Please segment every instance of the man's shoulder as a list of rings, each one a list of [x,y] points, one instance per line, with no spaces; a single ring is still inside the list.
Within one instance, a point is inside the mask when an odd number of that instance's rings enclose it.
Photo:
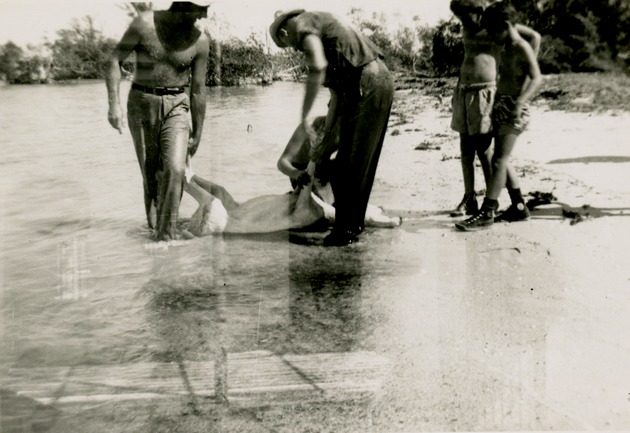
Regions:
[[[145,10],[147,11],[143,11],[138,14],[137,17],[139,19],[147,22],[150,21],[152,22],[154,17],[154,11],[150,10]]]
[[[210,43],[210,38],[206,32],[205,31],[201,31],[199,36],[197,39],[194,44],[195,50],[199,53],[205,53],[207,54],[209,49]]]
[[[154,27],[154,18],[153,11],[143,11],[138,14],[133,20],[130,25],[130,27],[134,27],[138,29],[138,30],[142,30],[149,29]]]
[[[210,37],[209,36],[205,31],[201,31],[200,34],[199,38],[197,39],[197,43],[200,44],[208,45],[210,41]]]

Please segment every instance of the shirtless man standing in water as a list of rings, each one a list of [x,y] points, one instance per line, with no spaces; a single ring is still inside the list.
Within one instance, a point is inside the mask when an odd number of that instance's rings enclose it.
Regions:
[[[187,155],[194,155],[200,142],[206,107],[205,84],[209,46],[209,41],[206,35],[196,27],[196,20],[206,18],[209,1],[173,2],[168,10],[141,12],[129,26],[111,56],[106,76],[109,105],[108,119],[111,126],[123,133],[124,121],[119,92],[122,62],[135,51],[135,72],[127,104],[127,117],[143,179],[145,211],[149,228],[155,229],[157,240],[177,239],[176,226],[184,181],[184,173]],[[184,86],[190,84],[190,98],[185,91]],[[192,119],[192,131],[190,131],[190,115]]]
[[[476,153],[480,161],[486,184],[490,181],[491,167],[490,163],[491,153],[490,147],[492,140],[492,124],[491,115],[496,87],[497,68],[500,58],[502,47],[489,37],[488,33],[481,27],[481,20],[487,2],[483,0],[452,0],[449,7],[462,23],[463,31],[464,57],[460,70],[459,81],[453,97],[453,114],[451,127],[460,134],[460,152],[465,194],[458,206],[451,212],[451,216],[473,215],[477,212],[478,207],[474,185],[474,161]],[[515,23],[515,29],[532,47],[537,54],[540,44],[540,35],[528,27]]]

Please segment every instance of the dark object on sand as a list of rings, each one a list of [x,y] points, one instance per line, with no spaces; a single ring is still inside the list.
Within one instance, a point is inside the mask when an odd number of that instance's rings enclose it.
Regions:
[[[562,212],[562,216],[571,220],[569,225],[573,225],[596,216],[603,216],[602,212],[591,212],[596,210],[587,205],[584,205],[579,208],[575,208],[570,206],[565,203],[559,202],[555,196],[550,192],[546,193],[546,192],[535,191],[528,194],[533,198],[527,201],[526,206],[532,212],[536,207],[544,205],[556,205],[560,207]]]

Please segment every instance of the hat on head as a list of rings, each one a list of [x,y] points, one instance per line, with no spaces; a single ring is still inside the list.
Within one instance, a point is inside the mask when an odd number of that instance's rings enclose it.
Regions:
[[[468,13],[472,11],[481,9],[482,10],[486,8],[489,2],[485,0],[451,0],[450,4],[450,8],[452,12],[456,15],[460,15]]]
[[[277,11],[275,14],[275,18],[269,29],[270,34],[273,40],[277,46],[284,49],[287,45],[280,40],[277,33],[280,28],[284,25],[286,21],[295,16],[299,15],[306,11],[303,9],[294,9],[285,12],[281,11]]]
[[[151,2],[152,8],[154,10],[168,10],[172,6],[174,2],[167,0],[158,0]],[[197,0],[195,1],[190,1],[188,2],[200,7],[209,7],[213,1],[205,0]],[[182,3],[178,1],[177,3]]]

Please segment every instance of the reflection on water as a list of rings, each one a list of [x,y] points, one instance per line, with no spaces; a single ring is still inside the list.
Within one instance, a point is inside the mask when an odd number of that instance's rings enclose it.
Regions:
[[[341,254],[335,254],[331,251],[323,249],[310,254],[304,254],[305,250],[296,248],[289,257],[289,304],[290,326],[279,337],[284,339],[285,349],[277,348],[284,352],[308,353],[319,352],[345,352],[354,350],[369,325],[362,322],[360,308],[361,295],[366,278],[370,278],[365,272],[362,260],[363,251],[346,251]]]
[[[269,350],[276,354],[343,352],[354,350],[356,341],[370,327],[360,321],[360,302],[365,278],[372,278],[364,274],[361,251],[337,251],[329,249],[310,249],[288,244],[286,234],[262,241],[245,237],[213,238],[199,242],[206,251],[190,254],[198,246],[193,243],[183,247],[170,249],[156,260],[149,279],[138,292],[137,297],[144,302],[151,345],[151,360],[168,361],[181,358],[197,360],[210,358],[221,348],[233,353],[255,350]]]
[[[83,284],[85,274],[89,273],[89,269],[85,269],[86,257],[86,237],[74,237],[69,240],[60,242],[57,249],[57,258],[58,262],[57,271],[60,280],[57,289],[58,292],[57,299],[68,300],[77,300],[88,295]]]
[[[4,433],[41,432],[41,433],[49,431],[57,422],[61,414],[61,410],[51,405],[40,404],[37,400],[27,397],[18,395],[14,392],[9,390],[0,389],[0,430]]]
[[[104,83],[93,82],[74,85],[10,86],[3,88],[0,109],[4,129],[0,142],[7,156],[3,162],[2,203],[2,261],[5,270],[2,297],[3,340],[11,350],[2,352],[5,365],[27,358],[35,365],[42,361],[72,365],[99,359],[104,362],[153,357],[137,341],[146,337],[147,332],[138,313],[150,297],[137,294],[149,292],[165,297],[176,292],[188,279],[184,271],[198,275],[191,285],[198,295],[216,286],[230,297],[233,286],[243,293],[264,282],[266,277],[251,278],[250,270],[261,257],[268,257],[264,240],[247,244],[237,241],[231,251],[238,266],[218,259],[221,241],[196,242],[163,252],[152,250],[142,215],[142,184],[129,133],[119,136],[106,122],[106,98],[94,98],[104,91]],[[287,179],[276,171],[275,162],[298,120],[302,86],[295,83],[279,83],[269,88],[210,89],[206,126],[201,146],[193,165],[197,172],[225,185],[240,200],[262,194],[286,192]],[[286,261],[286,241],[275,249],[283,257],[265,270],[278,276],[278,264]],[[182,218],[190,217],[196,206],[195,201],[185,196],[182,205]],[[72,332],[65,331],[67,320],[73,323]],[[274,101],[279,110],[268,110],[269,104]],[[42,334],[41,323],[48,323],[49,327]],[[213,280],[215,274],[230,284]],[[41,353],[34,358],[25,354]],[[192,262],[199,269],[189,269]]]

